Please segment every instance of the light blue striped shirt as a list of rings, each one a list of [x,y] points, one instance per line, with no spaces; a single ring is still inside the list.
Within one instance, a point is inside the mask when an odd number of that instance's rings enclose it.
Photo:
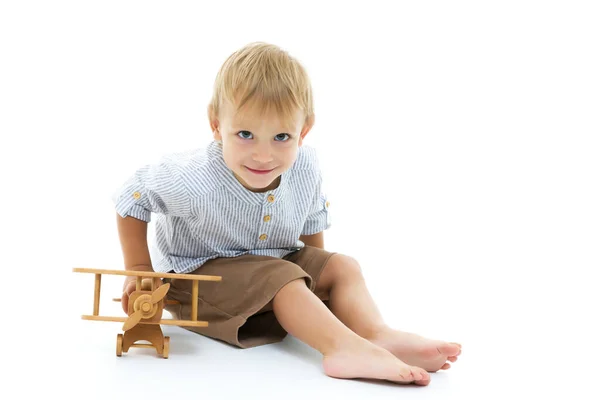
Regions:
[[[292,167],[282,174],[279,186],[275,189],[262,193],[252,192],[239,183],[224,161],[221,146],[215,140],[205,148],[164,156],[156,163],[139,168],[113,195],[116,211],[123,217],[130,216],[150,223],[152,213],[156,214],[155,225],[155,239],[151,246],[157,258],[152,260],[154,271],[161,272],[189,273],[193,271],[207,261],[219,257],[235,257],[245,254],[266,255],[280,258],[303,247],[304,243],[299,240],[300,235],[309,235],[318,233],[330,227],[329,204],[322,189],[322,178],[315,149],[305,146],[299,147],[298,156]]]

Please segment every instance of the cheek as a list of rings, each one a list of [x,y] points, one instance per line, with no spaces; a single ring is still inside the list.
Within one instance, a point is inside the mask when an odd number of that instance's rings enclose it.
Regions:
[[[243,152],[235,145],[231,143],[224,144],[223,149],[223,157],[226,163],[231,168],[238,164],[243,156]]]
[[[226,152],[230,158],[239,158],[240,155],[244,154],[244,150],[240,143],[235,140],[228,140],[226,147],[225,145]]]
[[[292,147],[287,149],[286,149],[281,153],[283,158],[285,159],[287,163],[291,164],[296,160],[298,152],[298,148],[296,147]]]

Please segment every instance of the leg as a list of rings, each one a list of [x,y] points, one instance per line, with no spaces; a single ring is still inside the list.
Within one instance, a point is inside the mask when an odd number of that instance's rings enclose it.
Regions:
[[[320,294],[329,292],[330,307],[333,313],[348,327],[362,337],[386,349],[408,364],[419,366],[431,372],[441,369],[447,369],[451,366],[446,361],[455,362],[462,348],[459,344],[427,339],[415,334],[393,330],[386,325],[366,286],[360,267],[357,261],[350,257],[335,253],[330,259],[318,280],[315,292]]]
[[[279,322],[286,331],[323,354],[323,366],[326,374],[332,377],[341,378],[365,378],[389,380],[398,383],[405,383],[414,382],[421,385],[429,384],[429,376],[423,369],[407,365],[386,350],[357,335],[340,322],[314,293],[310,291],[303,279],[298,279],[291,282],[284,286],[277,294],[273,300],[273,310]]]

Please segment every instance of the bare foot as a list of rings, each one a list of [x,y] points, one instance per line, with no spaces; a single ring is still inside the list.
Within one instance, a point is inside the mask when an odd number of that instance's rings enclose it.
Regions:
[[[461,344],[428,339],[416,334],[404,332],[387,328],[381,331],[369,339],[371,342],[387,350],[406,363],[412,365],[420,367],[429,372],[434,372],[441,369],[446,370],[452,366],[447,362],[455,362],[458,356],[461,352]]]
[[[429,384],[430,378],[427,372],[421,368],[408,365],[397,358],[390,352],[365,340],[361,339],[354,344],[344,347],[330,354],[324,356],[323,364],[325,373],[331,377],[348,379],[359,378],[388,380],[397,383],[405,384],[412,383],[425,386]]]

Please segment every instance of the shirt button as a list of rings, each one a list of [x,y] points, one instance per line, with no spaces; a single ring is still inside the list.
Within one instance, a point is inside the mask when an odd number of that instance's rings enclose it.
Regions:
[[[133,197],[136,199],[138,199],[142,196],[141,195],[140,193],[136,191],[136,192],[133,193]]]
[[[268,222],[272,219],[271,218],[269,215],[265,215],[267,216],[264,216],[263,220],[264,222]]]
[[[267,199],[269,201],[267,202],[273,203],[275,199],[276,198],[272,195],[269,195]]]
[[[325,205],[327,209],[328,207],[329,209],[330,203],[328,200]]]
[[[259,238],[259,239],[264,241],[265,240],[267,239],[267,235],[266,234],[262,234]]]

